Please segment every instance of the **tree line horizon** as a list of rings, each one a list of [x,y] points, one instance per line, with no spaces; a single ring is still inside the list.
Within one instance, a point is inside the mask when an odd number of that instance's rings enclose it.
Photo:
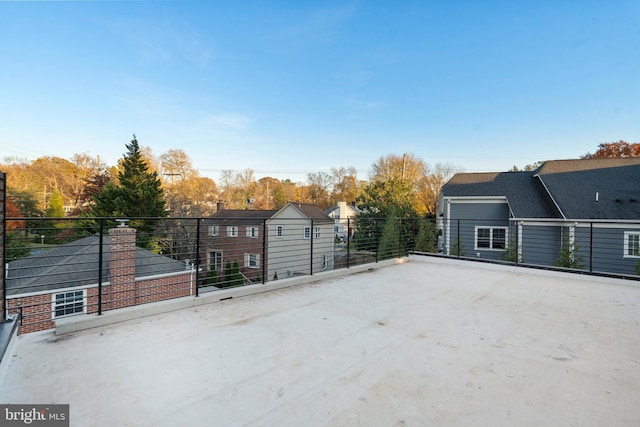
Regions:
[[[383,217],[396,216],[432,217],[436,215],[440,189],[455,173],[462,172],[461,168],[448,163],[429,164],[412,153],[382,155],[372,164],[368,179],[359,179],[353,166],[334,167],[328,172],[307,173],[305,182],[294,183],[289,179],[282,180],[268,176],[258,179],[250,167],[241,171],[223,170],[217,182],[210,178],[201,176],[184,150],[172,149],[156,157],[149,147],[141,147],[134,135],[118,165],[102,166],[99,158],[84,154],[76,154],[69,160],[58,157],[43,156],[29,162],[6,157],[0,164],[0,169],[7,174],[7,217],[75,217],[79,216],[180,217],[203,217],[215,213],[218,202],[223,202],[226,209],[279,209],[289,202],[312,203],[325,210],[341,201],[355,204],[369,213]],[[640,157],[640,144],[621,141],[600,143],[596,152],[583,154],[579,158],[622,157]],[[541,161],[521,168],[514,166],[510,171],[533,171],[545,161]]]

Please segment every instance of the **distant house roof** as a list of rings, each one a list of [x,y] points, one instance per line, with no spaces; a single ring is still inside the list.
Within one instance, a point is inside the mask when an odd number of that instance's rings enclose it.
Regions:
[[[357,206],[348,204],[345,202],[339,202],[339,204],[335,206],[330,207],[323,212],[328,216],[332,216],[332,213],[335,218],[335,213],[337,212],[339,213],[341,207],[340,204],[343,204],[344,209],[348,210],[349,211],[354,215],[355,215],[360,212],[360,210]]]
[[[534,172],[458,173],[442,187],[443,197],[506,197],[514,218],[611,219],[640,219],[640,158],[558,160],[546,162]]]
[[[316,205],[306,203],[290,202],[282,208],[278,210],[231,210],[225,209],[221,210],[207,218],[207,223],[226,224],[230,225],[257,224],[261,224],[265,220],[270,219],[289,207],[296,209],[301,215],[318,222],[333,222],[333,220],[329,217]]]
[[[97,284],[99,272],[99,235],[92,235],[67,244],[61,245],[27,257],[9,262],[6,279],[7,295],[13,295]],[[156,254],[144,249],[136,248],[136,278],[185,271],[185,263]],[[102,279],[103,283],[110,281],[109,270],[111,249],[109,235],[104,235],[103,240],[103,258]]]
[[[334,223],[334,220],[325,214],[324,211],[317,206],[316,205],[303,203],[291,202],[286,205],[281,211],[285,209],[290,206],[299,211],[301,214],[315,222],[327,222]]]
[[[234,225],[235,224],[262,224],[263,221],[273,216],[279,210],[257,210],[259,209],[248,210],[223,209],[210,216],[207,220],[207,223],[226,224]]]

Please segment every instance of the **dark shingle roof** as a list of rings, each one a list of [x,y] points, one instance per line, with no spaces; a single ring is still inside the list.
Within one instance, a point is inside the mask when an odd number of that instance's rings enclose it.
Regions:
[[[567,219],[640,219],[640,158],[605,158],[601,159],[562,160],[547,162],[539,168],[536,174],[550,192],[558,206]],[[596,192],[599,196],[596,202]]]
[[[493,172],[489,173],[459,173],[455,175],[442,187],[442,196],[471,197],[483,196],[488,197],[506,197],[514,217],[519,218],[556,218],[558,214],[544,193],[542,188],[532,177],[531,172]]]
[[[241,225],[258,225],[262,224],[264,220],[268,219],[275,214],[278,210],[240,210],[224,209],[210,216],[206,222],[209,224],[213,223],[218,224]]]
[[[9,262],[6,281],[7,295],[11,295],[97,284],[99,271],[99,235],[93,235],[20,259]],[[185,264],[140,248],[136,248],[136,278],[154,275],[185,271]],[[102,277],[103,283],[109,281],[110,247],[110,237],[106,234],[103,238],[103,264]]]
[[[457,174],[442,188],[442,195],[451,197],[482,196],[506,197],[515,218],[556,218],[579,219],[640,219],[640,158],[605,158],[599,159],[555,160],[546,162],[534,172],[523,172],[463,173]]]

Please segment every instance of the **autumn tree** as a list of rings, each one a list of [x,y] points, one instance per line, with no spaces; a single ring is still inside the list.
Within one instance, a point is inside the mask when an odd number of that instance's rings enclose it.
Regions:
[[[399,236],[399,241],[408,242],[414,234],[413,225],[410,221],[400,221],[418,216],[416,209],[418,202],[417,196],[419,187],[426,173],[426,165],[422,160],[410,154],[399,156],[393,154],[382,157],[372,165],[372,170],[369,181],[358,198],[358,205],[362,211],[356,217],[354,240],[357,250],[377,250],[380,242],[384,243],[385,247],[393,242]]]
[[[162,178],[164,182],[174,183],[180,181],[185,181],[198,176],[198,172],[193,168],[191,159],[189,157],[183,150],[177,149],[171,149],[165,153],[164,153],[159,156],[160,164],[160,168],[162,172]]]
[[[372,216],[387,217],[391,214],[407,217],[416,215],[417,195],[419,187],[426,174],[426,166],[424,161],[411,154],[404,154],[400,156],[391,154],[383,157],[373,164],[369,182],[358,199],[358,206]]]
[[[15,219],[11,220],[7,219],[5,222],[6,230],[5,240],[6,260],[9,261],[29,255],[30,251],[28,244],[28,233],[26,227],[26,221],[23,219]],[[5,199],[5,218],[22,218],[23,215],[11,196],[7,196]]]
[[[434,217],[437,215],[440,193],[443,186],[452,176],[461,171],[460,168],[447,163],[436,163],[419,182],[418,186],[417,197],[419,202],[416,209],[419,214]]]
[[[330,197],[330,205],[336,205],[340,201],[355,202],[360,192],[361,183],[357,180],[357,172],[355,167],[346,167],[333,168],[331,169],[332,181],[332,191]]]
[[[160,156],[160,164],[162,175],[164,192],[169,215],[173,217],[198,216],[204,216],[214,212],[218,191],[215,183],[212,179],[200,176],[198,172],[192,165],[191,160],[183,150],[172,149]]]
[[[284,206],[287,201],[284,192],[284,184],[279,179],[268,176],[258,180],[258,191],[256,195],[256,201],[254,206],[258,209],[278,209]]]
[[[599,143],[598,149],[594,154],[588,153],[580,157],[583,159],[596,158],[609,158],[632,157],[640,157],[640,143],[629,143],[620,139],[618,142]]]
[[[315,173],[307,173],[308,189],[308,193],[310,200],[310,202],[318,206],[323,210],[329,208],[329,195],[331,188],[331,176],[325,172],[319,172]]]
[[[98,194],[102,192],[106,185],[112,181],[112,175],[106,170],[98,170],[97,172],[85,179],[85,184],[77,196],[76,201],[77,201],[76,206],[71,212],[71,216],[82,216],[89,215],[93,210],[95,203],[95,199]]]

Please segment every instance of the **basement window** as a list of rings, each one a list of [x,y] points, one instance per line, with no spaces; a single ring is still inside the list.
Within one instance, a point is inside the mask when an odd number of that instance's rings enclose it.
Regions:
[[[86,312],[85,301],[85,290],[80,290],[74,291],[60,293],[53,295],[53,302],[54,306],[53,311],[53,318],[57,318]]]

